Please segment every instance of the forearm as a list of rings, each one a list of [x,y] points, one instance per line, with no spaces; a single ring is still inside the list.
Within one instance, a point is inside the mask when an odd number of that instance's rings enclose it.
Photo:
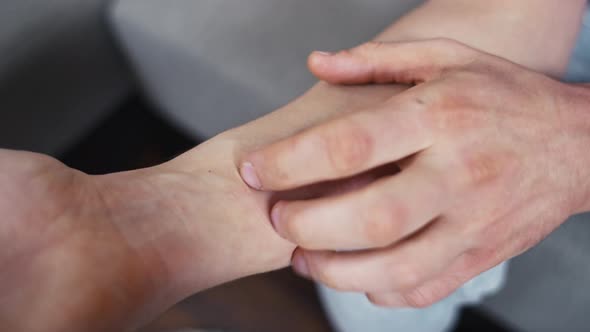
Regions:
[[[379,36],[379,40],[403,40],[442,37],[452,38],[481,49],[510,59],[523,65],[552,74],[561,73],[564,69],[577,33],[584,1],[532,0],[518,2],[508,1],[462,1],[440,0],[429,2],[394,24]],[[200,233],[203,239],[199,253],[187,243],[192,239],[182,237],[186,232],[182,225],[171,225],[166,222],[177,218],[178,207],[154,209],[152,214],[143,215],[146,209],[129,210],[130,202],[149,205],[154,203],[121,189],[134,187],[123,185],[110,199],[130,217],[124,227],[129,237],[137,239],[127,242],[136,243],[135,249],[151,271],[148,276],[133,275],[141,280],[158,279],[159,290],[152,289],[153,283],[135,283],[150,295],[142,306],[135,302],[135,308],[118,308],[123,312],[139,312],[139,317],[146,317],[195,292],[239,277],[285,266],[288,261],[288,247],[282,247],[284,252],[274,255],[256,255],[270,251],[271,246],[256,250],[239,246],[240,238],[210,238],[215,230],[203,228]],[[224,163],[225,178],[238,181],[237,172],[239,161],[249,151],[343,113],[376,105],[403,90],[403,86],[334,87],[321,82],[294,102],[267,116],[221,135],[168,164],[180,168],[185,172],[199,168],[199,172],[206,176],[208,171],[218,172],[217,165],[202,163],[211,154],[222,154],[221,158],[210,159]],[[167,177],[161,182],[150,182],[151,189],[166,185]],[[205,205],[198,206],[204,210],[221,207]],[[205,216],[200,222],[205,226],[219,223],[207,223]],[[258,212],[268,213],[267,206],[261,206]],[[231,193],[236,198],[248,191]],[[159,231],[150,236],[152,226]],[[151,223],[142,228],[140,222]],[[277,240],[268,235],[271,243]],[[232,243],[229,248],[222,243]],[[110,183],[126,183],[118,180]],[[245,255],[236,257],[236,252]],[[162,225],[171,227],[168,231]],[[140,211],[136,216],[132,211]],[[141,242],[151,238],[151,242]]]
[[[479,49],[508,59],[537,71],[557,76],[562,75],[566,67],[578,34],[586,1],[582,0],[563,1],[559,0],[500,0],[496,1],[480,0],[430,0],[392,25],[376,38],[380,41],[403,41],[441,37],[454,39]]]

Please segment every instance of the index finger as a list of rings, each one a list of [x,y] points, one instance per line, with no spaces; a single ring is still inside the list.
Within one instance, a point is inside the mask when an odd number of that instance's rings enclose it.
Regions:
[[[319,182],[344,178],[367,171],[376,167],[402,159],[426,148],[432,144],[431,131],[424,127],[421,114],[425,111],[413,109],[410,105],[395,111],[385,104],[382,108],[354,113],[325,123],[283,140],[250,154],[241,164],[240,172],[244,181],[254,189],[276,191],[287,190]]]

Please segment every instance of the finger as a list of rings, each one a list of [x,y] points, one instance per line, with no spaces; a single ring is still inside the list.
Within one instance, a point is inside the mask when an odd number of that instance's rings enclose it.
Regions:
[[[385,293],[370,293],[366,295],[369,301],[377,306],[395,308],[427,308],[443,300],[452,294],[462,286],[468,280],[461,280],[457,278],[449,277],[443,277],[428,282],[417,288],[408,292],[402,293],[393,292]]]
[[[450,265],[448,269],[439,276],[411,290],[403,292],[395,292],[371,293],[367,294],[369,301],[379,306],[401,308],[425,308],[433,305],[445,299],[462,287],[470,281],[495,267],[505,260],[495,255],[479,251],[463,253]]]
[[[373,168],[399,160],[429,147],[433,142],[433,130],[427,129],[423,119],[424,113],[417,109],[418,105],[406,101],[406,97],[400,98],[399,111],[393,111],[387,106],[372,110],[353,113],[307,130],[299,134],[273,144],[249,155],[241,165],[240,172],[245,182],[255,189],[277,191],[286,190],[318,182],[343,178],[364,172]]]
[[[523,237],[518,234],[510,234],[504,230],[515,227],[519,222],[536,220],[537,221],[556,212],[547,207],[552,205],[545,198],[536,198],[525,206],[520,207],[513,212],[503,216],[493,223],[497,227],[489,227],[488,231],[479,236],[490,242],[479,241],[478,248],[469,250],[463,253],[439,276],[411,290],[403,292],[375,292],[367,294],[370,301],[377,305],[387,307],[407,307],[424,308],[439,302],[450,295],[469,281],[529,248],[540,239],[538,238],[530,239],[530,227],[526,230],[527,235]],[[499,246],[495,243],[506,243]]]
[[[368,185],[384,177],[393,175],[400,172],[400,168],[395,164],[390,164],[377,168],[365,173],[341,180],[314,184],[292,190],[273,193],[271,201],[271,206],[280,201],[292,201],[307,200],[331,197],[337,195],[341,195],[359,190]]]
[[[411,167],[394,176],[385,177],[361,189],[339,196],[291,202],[283,201],[276,204],[271,213],[271,218],[276,231],[284,238],[307,250],[350,250],[386,247],[413,233],[441,214],[451,203],[454,197],[444,172],[431,166],[417,163]]]
[[[465,45],[449,39],[435,39],[410,42],[370,42],[349,50],[332,54],[321,52],[313,52],[308,59],[308,65],[311,71],[320,79],[335,84],[399,83],[406,84],[413,84],[431,80],[436,78],[449,69],[468,63],[474,59],[479,53]]]
[[[297,250],[293,259],[293,267],[298,273],[338,290],[360,292],[386,292],[410,290],[433,278],[446,269],[449,264],[464,250],[464,243],[457,241],[452,227],[448,227],[445,223],[435,222],[425,230],[394,247],[372,251],[354,252],[324,252]]]

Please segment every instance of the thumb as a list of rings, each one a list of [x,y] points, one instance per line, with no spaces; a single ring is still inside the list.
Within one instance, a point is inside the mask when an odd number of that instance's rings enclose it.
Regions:
[[[308,59],[308,65],[312,73],[320,79],[333,84],[354,84],[387,83],[416,84],[435,79],[446,71],[466,64],[474,60],[478,53],[464,44],[448,39],[434,39],[411,42],[370,42],[346,51],[341,51],[337,53],[313,52]]]

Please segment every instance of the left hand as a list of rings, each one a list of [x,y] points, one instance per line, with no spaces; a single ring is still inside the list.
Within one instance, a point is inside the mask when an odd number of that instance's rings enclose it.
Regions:
[[[588,209],[589,183],[590,99],[585,87],[564,84],[505,60],[449,40],[433,40],[405,43],[370,43],[351,50],[332,55],[314,54],[310,59],[311,70],[324,81],[341,84],[396,83],[416,85],[376,107],[354,112],[316,126],[250,154],[241,165],[243,179],[258,190],[280,191],[363,173],[382,165],[397,163],[402,171],[383,177],[358,190],[305,201],[283,201],[276,204],[271,213],[274,225],[279,234],[300,246],[293,259],[293,265],[301,273],[340,290],[366,292],[372,302],[380,305],[423,307],[437,302],[477,275],[534,246],[573,214]]]

